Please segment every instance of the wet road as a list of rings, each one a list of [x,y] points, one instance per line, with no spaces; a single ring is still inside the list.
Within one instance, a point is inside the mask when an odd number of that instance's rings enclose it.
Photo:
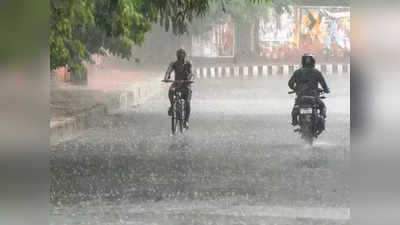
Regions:
[[[82,137],[52,146],[51,161],[51,224],[229,224],[349,224],[349,187],[347,179],[350,153],[350,100],[349,79],[345,77],[337,78],[327,77],[332,93],[326,101],[328,112],[327,130],[316,142],[314,147],[306,146],[289,124],[293,97],[287,94],[287,79],[251,80],[226,80],[198,81],[194,86],[191,129],[183,135],[174,137],[170,135],[170,124],[166,111],[169,104],[166,95],[154,97],[141,107],[109,116],[103,122],[103,127],[90,129]]]

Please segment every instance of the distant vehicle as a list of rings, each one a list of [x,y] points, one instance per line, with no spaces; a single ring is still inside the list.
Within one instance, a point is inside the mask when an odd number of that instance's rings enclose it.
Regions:
[[[318,111],[317,99],[325,99],[326,97],[321,95],[324,93],[323,90],[319,89],[319,96],[299,96],[299,112],[298,119],[300,127],[294,130],[296,132],[300,132],[301,138],[305,140],[307,144],[313,145],[314,139],[318,138],[318,137],[323,131],[322,127],[324,126],[320,123],[324,123],[324,118],[321,117]],[[295,93],[295,90],[288,93],[291,94]]]

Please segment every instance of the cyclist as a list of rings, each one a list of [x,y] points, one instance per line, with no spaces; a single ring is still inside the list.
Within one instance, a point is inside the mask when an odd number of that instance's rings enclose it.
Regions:
[[[192,66],[190,62],[185,60],[186,56],[185,50],[181,48],[177,50],[176,54],[177,60],[171,63],[170,64],[165,74],[164,80],[169,80],[171,77],[171,73],[174,72],[175,74],[175,81],[183,81],[187,80],[189,81],[193,79]],[[191,98],[192,92],[190,83],[184,83],[180,84],[174,83],[170,86],[168,94],[171,106],[168,111],[168,115],[171,116],[172,114],[172,107],[174,91],[178,88],[182,92],[184,100],[186,105],[185,110],[185,121],[184,125],[187,130],[189,127],[189,120],[191,108]]]

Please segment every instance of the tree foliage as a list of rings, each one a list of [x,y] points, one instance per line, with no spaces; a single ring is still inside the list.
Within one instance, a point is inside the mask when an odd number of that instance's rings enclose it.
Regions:
[[[172,29],[175,34],[187,32],[187,26],[195,17],[204,15],[209,6],[208,0],[98,0],[50,0],[50,65],[51,69],[61,66],[69,65],[72,70],[79,70],[82,66],[82,62],[89,59],[90,54],[99,52],[102,49],[106,49],[112,54],[128,59],[132,56],[131,49],[133,45],[139,45],[143,42],[145,33],[151,29],[151,24],[155,22],[159,22],[168,30]]]
[[[350,0],[219,0],[211,2],[208,10],[206,16],[195,19],[190,29],[192,33],[201,34],[210,29],[216,24],[222,21],[226,21],[228,19],[232,19],[237,24],[249,24],[254,23],[257,18],[264,15],[271,7],[278,15],[283,13],[286,10],[290,11],[291,10],[290,6],[296,6],[300,5],[307,6],[349,6]]]
[[[145,9],[146,5],[142,1],[134,0],[51,0],[50,10],[50,65],[51,69],[68,64],[73,69],[79,69],[82,65],[82,61],[89,59],[90,54],[98,52],[101,49],[106,49],[111,53],[128,59],[131,55],[130,50],[133,44],[140,44],[144,38],[144,33],[150,29],[151,20],[154,20],[155,16],[151,14],[146,17],[140,11]]]
[[[286,5],[293,0],[50,0],[50,65],[51,69],[68,64],[72,70],[78,70],[82,68],[82,62],[89,59],[89,55],[105,50],[114,55],[128,59],[132,57],[132,46],[143,44],[144,36],[151,28],[151,24],[157,22],[163,26],[167,31],[171,30],[175,34],[183,34],[188,32],[189,24],[200,22],[195,18],[203,18],[206,22],[202,21],[205,27],[214,24],[222,18],[230,16],[239,21],[250,21],[260,14],[265,12],[266,7]]]
[[[283,12],[283,9],[287,8],[292,5],[294,0],[249,0],[245,1],[241,0],[219,0],[212,3],[206,17],[198,18],[192,23],[191,30],[194,34],[201,34],[210,29],[216,24],[230,19],[237,24],[251,24],[255,22],[255,20],[264,15],[269,9],[273,8],[279,13]]]

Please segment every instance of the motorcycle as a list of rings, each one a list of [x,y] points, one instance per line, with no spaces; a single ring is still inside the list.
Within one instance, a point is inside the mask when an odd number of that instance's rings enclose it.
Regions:
[[[294,131],[300,133],[302,139],[306,141],[310,145],[312,145],[315,139],[322,133],[323,129],[322,129],[324,121],[324,118],[320,116],[318,110],[317,99],[325,99],[326,97],[322,95],[324,90],[318,89],[319,96],[301,96],[297,97],[300,98],[297,103],[299,108],[298,119],[297,121],[299,122],[300,128],[295,129]],[[294,91],[290,91],[292,92],[287,92],[290,94],[297,93]]]

